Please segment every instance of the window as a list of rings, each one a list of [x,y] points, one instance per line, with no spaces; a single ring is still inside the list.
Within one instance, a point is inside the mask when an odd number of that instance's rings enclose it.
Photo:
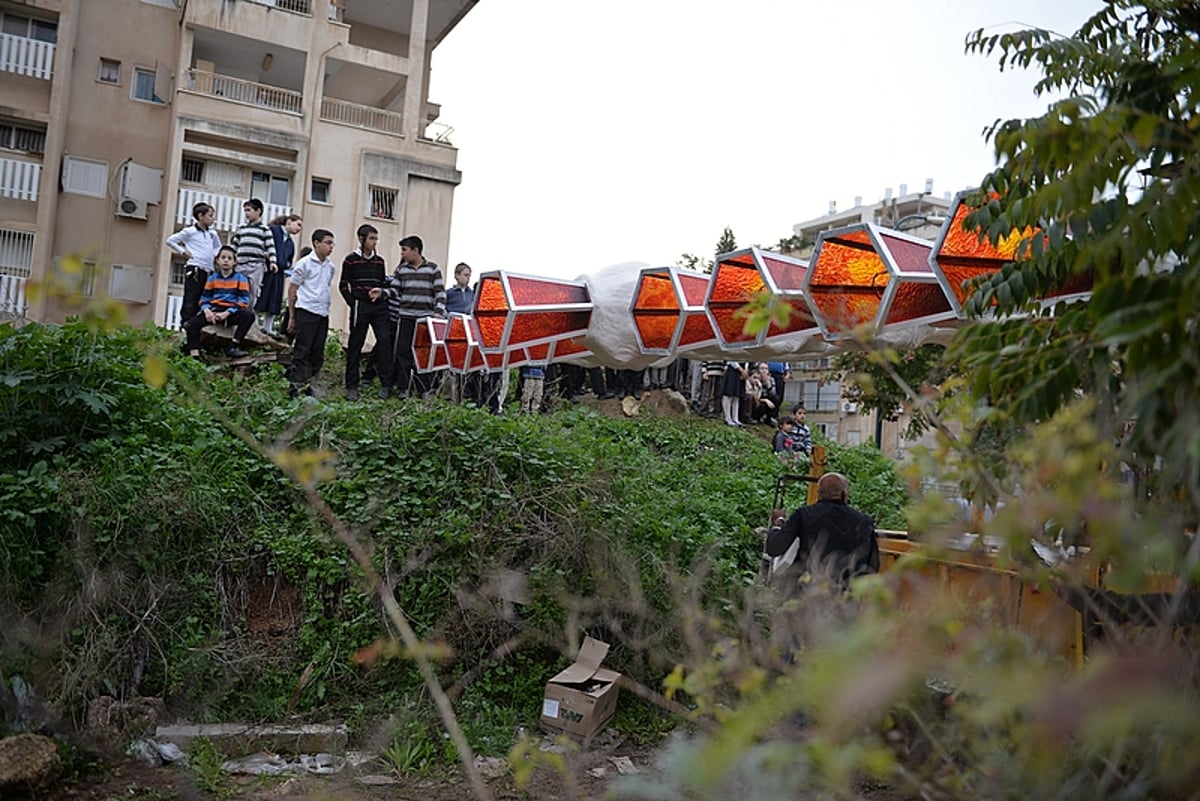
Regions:
[[[131,98],[159,104],[166,102],[155,93],[156,74],[154,70],[143,68],[134,68],[131,93]]]
[[[182,156],[181,166],[180,180],[193,183],[203,183],[205,162],[203,160]]]
[[[112,59],[101,58],[99,64],[98,81],[111,84],[120,84],[120,71],[121,61]]]
[[[862,442],[861,431],[857,430],[851,430],[846,432],[846,445],[852,447],[860,445]]]
[[[97,266],[96,262],[92,260],[83,260],[73,256],[63,258],[55,257],[56,278],[61,288],[71,293],[87,297],[95,297]]]
[[[182,288],[185,282],[185,278],[187,259],[180,255],[176,254],[171,257],[169,273],[169,281],[171,286],[177,288]]]
[[[107,163],[103,161],[98,161],[68,156],[64,158],[63,166],[62,189],[67,192],[103,198],[107,196]]]
[[[370,186],[369,191],[370,208],[369,216],[376,219],[395,220],[397,190]]]
[[[802,399],[806,408],[810,411],[837,411],[841,400],[841,386],[839,382],[828,382],[823,384],[817,381],[805,381]]]
[[[311,178],[310,201],[318,203],[331,203],[330,198],[331,182],[329,179],[317,178]]]
[[[12,123],[0,123],[0,149],[6,149],[32,153],[44,153],[45,138],[46,134],[44,130],[27,127]]]
[[[0,229],[0,275],[27,277],[31,274],[35,236],[33,232],[5,229]]]
[[[252,178],[251,197],[257,197],[266,205],[289,206],[290,185],[289,178],[260,172],[252,172]]]
[[[57,27],[56,23],[4,12],[2,28],[3,33],[53,44],[57,39]]]

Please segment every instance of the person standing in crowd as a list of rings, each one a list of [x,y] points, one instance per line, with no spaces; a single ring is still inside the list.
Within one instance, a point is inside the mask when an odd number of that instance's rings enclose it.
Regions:
[[[294,347],[291,367],[289,395],[293,399],[302,391],[308,395],[314,394],[313,386],[324,363],[324,351],[328,330],[331,299],[330,289],[336,268],[330,259],[334,246],[334,237],[331,231],[316,228],[311,235],[312,251],[295,265],[288,289],[288,333],[294,337]]]
[[[266,273],[277,271],[274,237],[268,227],[262,222],[263,204],[258,198],[251,198],[243,204],[243,208],[246,222],[233,233],[230,243],[237,253],[237,269],[247,277],[251,285],[252,307],[256,307],[261,293],[263,278]]]
[[[811,431],[806,422],[806,409],[803,403],[798,403],[793,407],[792,416],[794,424],[794,435],[797,441],[794,449],[798,452],[802,452],[807,456],[811,457],[812,453],[812,440]]]
[[[454,283],[446,288],[446,309],[448,314],[472,314],[474,305],[475,290],[469,286],[472,273],[471,267],[463,261],[454,267]],[[453,402],[469,401],[479,405],[479,389],[481,377],[478,371],[464,375],[455,375],[452,379]]]
[[[168,238],[165,245],[173,252],[186,258],[183,299],[180,314],[181,325],[199,313],[201,296],[206,286],[209,275],[213,272],[215,257],[222,246],[219,236],[212,228],[215,217],[215,209],[207,203],[201,202],[194,205],[192,211],[194,222]]]
[[[302,226],[302,218],[296,214],[288,214],[275,217],[267,226],[272,235],[275,255],[274,261],[276,269],[265,272],[263,277],[262,290],[254,307],[255,311],[262,314],[260,325],[265,333],[273,337],[279,338],[276,328],[276,318],[281,312],[286,272],[290,270],[295,256],[295,244],[292,237],[300,233]]]
[[[390,321],[394,325],[396,333],[394,344],[394,381],[399,397],[408,398],[413,381],[414,359],[412,349],[417,321],[421,318],[435,315],[444,317],[446,313],[446,298],[441,271],[438,265],[425,259],[422,240],[416,236],[408,236],[400,240],[401,260],[389,280],[387,291]],[[425,394],[433,387],[429,374],[417,373],[415,383],[418,394]]]
[[[782,409],[782,404],[785,396],[786,384],[790,377],[790,373],[787,362],[775,361],[765,363],[773,381],[773,394],[776,399],[776,406]]]
[[[250,290],[248,280],[235,270],[235,254],[232,247],[220,246],[215,263],[217,269],[209,276],[200,299],[200,311],[182,324],[186,333],[185,350],[194,358],[200,359],[199,343],[201,330],[205,325],[232,324],[236,325],[230,346],[226,349],[226,355],[232,358],[240,358],[248,355],[241,347],[245,336],[254,322],[255,316],[249,305]]]
[[[375,341],[374,351],[384,356],[376,362],[381,384],[378,398],[387,399],[392,392],[392,340],[386,295],[387,277],[386,263],[377,251],[379,231],[371,224],[363,224],[356,231],[359,247],[344,258],[338,287],[341,295],[350,308],[351,326],[346,358],[345,376],[346,398],[352,402],[359,398],[361,352],[365,343],[368,328],[374,333]]]
[[[773,375],[769,370],[768,364],[764,362],[759,364],[757,372],[759,391],[751,412],[751,419],[759,423],[763,423],[773,426],[777,425],[777,419],[779,404],[779,398],[775,387]]]
[[[726,425],[733,426],[742,426],[740,415],[741,399],[748,376],[748,372],[744,364],[734,361],[726,362],[721,391],[721,397],[722,409]]]
[[[521,389],[521,396],[519,414],[536,414],[540,411],[544,393],[545,371],[545,365],[541,363],[531,363],[520,367],[520,377],[523,385]]]

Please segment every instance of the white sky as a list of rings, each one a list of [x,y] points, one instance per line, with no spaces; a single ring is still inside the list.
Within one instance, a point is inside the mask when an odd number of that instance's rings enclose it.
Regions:
[[[493,269],[572,278],[624,261],[670,265],[687,251],[710,259],[724,227],[731,226],[739,245],[772,246],[798,223],[825,214],[832,199],[846,210],[858,194],[869,204],[904,182],[913,193],[932,177],[936,196],[977,185],[995,161],[981,131],[998,118],[1036,116],[1049,102],[1032,94],[1038,72],[999,72],[995,60],[963,53],[965,34],[983,26],[1000,32],[1037,25],[1069,35],[1102,4],[1097,0],[726,0],[481,0],[434,53],[430,100],[443,104],[440,121],[453,126],[463,180],[455,193],[450,254],[429,254],[436,261],[471,263],[476,273]]]

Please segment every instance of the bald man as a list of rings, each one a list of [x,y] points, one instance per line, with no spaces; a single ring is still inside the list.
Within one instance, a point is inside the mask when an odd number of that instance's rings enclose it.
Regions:
[[[802,506],[791,515],[782,528],[772,529],[767,538],[765,550],[769,556],[783,556],[798,538],[799,546],[793,565],[813,576],[814,580],[826,578],[844,590],[852,577],[878,572],[880,559],[872,517],[848,506],[849,482],[841,473],[827,473],[818,481],[818,502],[810,506]]]

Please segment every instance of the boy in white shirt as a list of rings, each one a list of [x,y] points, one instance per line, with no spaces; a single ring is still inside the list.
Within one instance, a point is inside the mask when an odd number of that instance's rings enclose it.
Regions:
[[[213,271],[215,257],[222,246],[219,236],[212,228],[215,217],[215,209],[209,204],[201,202],[194,205],[192,211],[194,223],[167,238],[166,245],[171,251],[186,258],[184,289],[180,320],[181,325],[199,313],[199,302],[208,278]]]
[[[294,336],[293,354],[291,367],[289,397],[296,398],[303,387],[304,394],[313,395],[312,387],[323,365],[325,344],[328,332],[331,297],[330,288],[336,267],[330,259],[334,246],[334,235],[326,229],[315,229],[312,234],[312,252],[294,265],[288,292],[288,334]]]

